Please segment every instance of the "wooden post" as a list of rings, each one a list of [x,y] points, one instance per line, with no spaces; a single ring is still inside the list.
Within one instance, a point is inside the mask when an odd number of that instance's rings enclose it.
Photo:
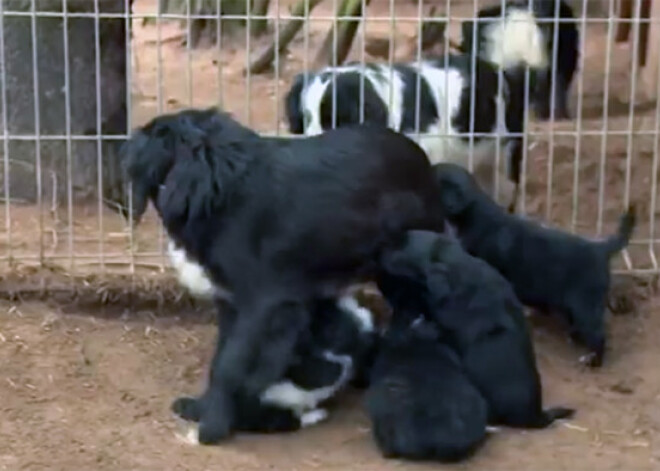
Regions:
[[[660,99],[658,95],[658,82],[660,79],[660,0],[651,0],[649,19],[652,19],[648,29],[648,36],[646,58],[646,62],[641,71],[641,84],[648,97],[652,99]]]

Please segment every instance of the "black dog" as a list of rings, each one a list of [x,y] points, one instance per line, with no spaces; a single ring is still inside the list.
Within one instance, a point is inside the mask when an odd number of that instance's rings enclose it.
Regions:
[[[536,365],[534,349],[527,330],[522,307],[506,280],[485,262],[464,252],[457,241],[436,233],[425,231],[410,231],[399,245],[384,252],[381,258],[383,272],[379,281],[379,287],[397,315],[411,316],[413,312],[421,312],[437,324],[449,344],[460,356],[467,375],[489,404],[489,424],[528,428],[544,428],[557,419],[570,417],[575,412],[571,409],[557,408],[543,410],[541,381]]]
[[[489,6],[479,11],[477,21],[465,21],[462,25],[462,38],[461,49],[464,53],[472,54],[474,48],[479,57],[503,68],[511,80],[516,80],[524,85],[524,66],[531,67],[531,96],[538,119],[549,119],[553,107],[555,111],[555,118],[562,119],[569,119],[568,98],[571,84],[578,66],[579,56],[579,33],[572,8],[564,0],[534,0],[530,11],[527,0],[507,1],[502,12],[502,5]],[[472,39],[476,30],[477,45]],[[554,103],[552,92],[554,83]]]
[[[138,221],[150,200],[154,203],[170,239],[203,268],[215,287],[224,286],[233,315],[228,317],[212,362],[209,385],[199,400],[200,417],[199,438],[202,443],[215,443],[231,434],[234,423],[234,397],[239,391],[256,396],[282,377],[289,366],[298,337],[308,328],[309,315],[307,307],[313,299],[337,297],[352,284],[374,278],[376,253],[391,239],[411,228],[444,229],[444,220],[437,209],[439,194],[430,163],[422,149],[403,135],[376,125],[349,126],[308,139],[266,139],[235,121],[229,115],[212,110],[186,110],[157,118],[135,132],[124,148],[129,178],[133,185],[133,214]]]
[[[555,311],[562,314],[569,324],[573,338],[586,345],[591,353],[582,359],[593,366],[601,366],[605,349],[604,317],[610,281],[609,263],[612,257],[626,247],[635,226],[635,214],[633,206],[622,217],[618,233],[602,241],[593,241],[557,230],[547,228],[504,212],[484,193],[479,189],[471,175],[458,166],[441,164],[435,167],[442,194],[441,200],[448,219],[455,228],[463,246],[468,252],[484,260],[497,269],[511,284],[522,303],[546,312]]]
[[[376,344],[372,312],[359,306],[338,306],[335,300],[317,300],[310,309],[313,314],[309,331],[299,338],[294,359],[282,380],[270,386],[259,395],[238,394],[236,398],[235,429],[239,431],[264,433],[294,431],[317,423],[327,418],[327,411],[318,406],[331,398],[354,378],[364,375]],[[200,421],[199,401],[191,398],[180,398],[171,406],[175,413],[186,420]]]
[[[486,439],[487,411],[486,401],[466,376],[459,359],[452,349],[440,343],[437,331],[431,323],[420,319],[411,325],[392,325],[381,342],[374,366],[371,373],[371,383],[366,396],[367,409],[372,422],[374,437],[383,455],[389,458],[402,458],[416,460],[436,460],[444,462],[456,462],[470,457]],[[402,320],[395,314],[395,324]]]

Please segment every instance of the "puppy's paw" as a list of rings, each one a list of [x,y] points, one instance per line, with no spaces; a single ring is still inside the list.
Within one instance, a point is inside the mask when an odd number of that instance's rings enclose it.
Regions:
[[[204,407],[200,418],[199,427],[199,443],[206,445],[216,444],[229,438],[233,430],[234,408],[234,404],[229,394],[225,394],[219,391],[211,391],[205,396]]]
[[[320,408],[319,409],[315,409],[302,414],[300,418],[301,427],[303,428],[311,426],[321,422],[328,418],[328,413],[326,409]]]
[[[200,400],[192,397],[181,397],[172,402],[171,408],[172,412],[184,420],[194,422],[199,422],[201,415],[201,408]]]

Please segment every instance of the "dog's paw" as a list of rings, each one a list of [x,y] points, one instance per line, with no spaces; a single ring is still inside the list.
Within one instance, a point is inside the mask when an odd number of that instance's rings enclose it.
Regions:
[[[175,432],[176,439],[183,443],[190,445],[199,445],[198,428],[196,424],[191,424],[187,423],[183,430],[179,432]]]
[[[230,421],[222,417],[214,417],[212,418],[202,418],[199,424],[198,439],[199,444],[210,445],[216,444],[230,437],[231,433],[231,428]]]
[[[300,418],[301,427],[305,428],[318,423],[322,422],[328,418],[328,413],[326,409],[320,408],[303,413]]]
[[[181,397],[172,402],[171,408],[172,412],[184,420],[194,422],[199,422],[201,416],[202,408],[199,399],[188,397]]]
[[[591,368],[598,368],[602,366],[603,360],[601,355],[599,355],[595,352],[590,352],[580,357],[579,362],[584,365]]]

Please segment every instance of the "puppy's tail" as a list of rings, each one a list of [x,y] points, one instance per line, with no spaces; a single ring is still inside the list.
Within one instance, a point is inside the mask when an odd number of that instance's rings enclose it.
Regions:
[[[543,428],[547,427],[557,420],[562,419],[568,419],[572,418],[575,414],[575,409],[560,407],[555,407],[557,408],[552,408],[542,411],[540,418],[536,425],[537,428]]]
[[[606,251],[610,257],[624,249],[628,244],[634,230],[636,223],[636,210],[634,205],[631,205],[625,213],[621,216],[618,231],[617,233],[607,238],[604,242],[604,244]]]

